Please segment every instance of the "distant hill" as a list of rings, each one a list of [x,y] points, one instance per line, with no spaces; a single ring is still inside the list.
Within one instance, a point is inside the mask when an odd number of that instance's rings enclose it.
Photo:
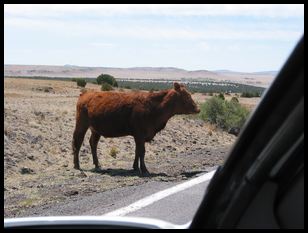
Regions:
[[[227,70],[213,70],[215,71],[211,71],[217,73],[217,74],[230,75],[261,75],[276,76],[278,73],[278,71],[268,71],[254,72],[248,73],[250,72],[242,72]]]
[[[33,65],[4,65],[4,74],[7,76],[42,76],[65,77],[96,77],[102,73],[106,73],[112,75],[117,78],[126,78],[149,79],[170,79],[193,78],[211,78],[217,76],[217,74],[206,70],[198,71],[189,71],[182,69],[170,67],[141,67],[123,68],[101,67],[86,67],[70,65],[61,66]]]
[[[263,75],[271,75],[276,76],[278,73],[278,71],[263,71],[259,72],[255,72],[252,74]]]
[[[192,79],[210,79],[220,81],[229,81],[265,87],[269,85],[275,75],[273,75],[275,71],[269,71],[253,73],[238,72],[226,70],[208,71],[210,70],[200,70],[190,71],[183,69],[172,67],[137,67],[125,68],[103,67],[87,67],[71,65],[72,64],[67,64],[63,66],[35,65],[4,65],[4,76],[32,76],[55,77],[82,77],[93,78],[103,73],[112,75],[116,78],[121,79],[167,79],[171,80]]]

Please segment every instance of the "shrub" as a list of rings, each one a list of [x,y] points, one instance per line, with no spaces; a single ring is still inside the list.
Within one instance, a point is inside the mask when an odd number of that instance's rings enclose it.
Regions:
[[[84,87],[86,86],[86,82],[85,79],[76,79],[77,81],[77,86]]]
[[[241,97],[251,98],[254,97],[260,97],[260,93],[258,92],[243,92],[241,95]]]
[[[225,129],[228,130],[233,127],[240,128],[243,126],[249,114],[249,111],[237,102],[233,101],[229,101],[231,102],[227,102],[227,110],[225,122]]]
[[[110,154],[111,157],[116,158],[116,157],[119,152],[115,147],[112,147],[109,154]]]
[[[237,97],[232,97],[230,101],[233,101],[239,103],[239,101]]]
[[[225,100],[224,94],[223,93],[219,93],[218,98],[222,98],[220,99]]]
[[[255,92],[255,97],[261,97],[261,93],[259,92]]]
[[[51,87],[43,87],[44,92],[52,92],[53,90],[53,88]]]
[[[252,97],[252,93],[248,92],[243,92],[241,95],[241,97],[250,98]]]
[[[229,130],[230,128],[235,127],[241,128],[245,122],[248,116],[249,111],[234,100],[232,101],[227,101],[222,99],[218,97],[213,97],[201,105],[201,111],[199,117],[203,120],[216,125],[221,128],[225,130]]]
[[[201,105],[201,110],[200,115],[201,119],[202,119],[209,122],[213,124],[219,124],[219,123],[221,116],[223,116],[225,111],[225,107],[224,100],[221,100],[223,99],[217,97],[213,97]]]
[[[102,91],[109,91],[113,90],[113,87],[109,84],[105,82],[103,82],[101,88]]]
[[[104,82],[107,83],[112,86],[117,87],[118,87],[118,84],[116,80],[113,76],[106,74],[102,74],[98,76],[97,79],[97,83],[99,84],[103,84]]]

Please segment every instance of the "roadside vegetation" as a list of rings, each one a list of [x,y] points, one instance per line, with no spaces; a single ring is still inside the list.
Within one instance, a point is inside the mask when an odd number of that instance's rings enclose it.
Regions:
[[[85,79],[81,78],[72,78],[71,81],[76,82],[78,87],[85,87],[87,83],[87,81]]]
[[[109,91],[113,90],[113,88],[110,84],[103,82],[101,86],[101,91]]]
[[[114,87],[118,87],[118,84],[115,78],[112,76],[108,74],[102,74],[98,76],[97,79],[97,84],[101,84],[105,83],[109,84],[109,85]]]
[[[84,79],[76,79],[77,85],[77,86],[81,87],[85,87],[87,83]]]
[[[229,101],[225,100],[222,94],[211,98],[205,102],[200,106],[201,111],[199,115],[200,118],[205,121],[215,125],[222,129],[227,131],[233,128],[241,128],[245,122],[249,114],[249,111],[239,103],[238,98],[234,97]]]
[[[260,96],[266,88],[242,84],[227,82],[203,81],[198,81],[190,80],[192,81],[184,84],[191,93],[208,93],[209,95],[213,95],[213,93],[254,93],[254,95]],[[118,86],[124,88],[129,87],[132,89],[146,90],[150,91],[150,90],[154,91],[167,89],[172,88],[174,81],[158,80],[152,81],[154,80],[142,80],[138,81],[124,80],[118,80]],[[180,79],[178,82],[182,82]]]
[[[243,92],[241,95],[241,97],[249,98],[256,97],[260,97],[261,95],[261,93],[257,92]]]
[[[114,89],[114,87],[118,87],[118,84],[115,78],[112,76],[108,74],[102,74],[97,77],[96,82],[97,84],[101,85],[101,90],[104,91],[110,91]]]
[[[179,82],[189,82],[184,84],[191,93],[204,93],[212,96],[216,93],[222,93],[226,94],[233,93],[241,93],[242,97],[260,97],[266,88],[242,84],[227,82],[223,81],[201,80],[176,80]],[[154,80],[123,80],[117,80],[112,76],[107,74],[103,74],[95,78],[83,78],[87,83],[91,83],[101,85],[104,81],[113,87],[117,87],[127,89],[138,90],[157,91],[172,88],[174,80],[162,80],[158,79],[154,81]],[[71,81],[76,81],[76,78],[58,77],[24,76],[5,76],[5,78],[22,78],[31,79],[48,80]]]

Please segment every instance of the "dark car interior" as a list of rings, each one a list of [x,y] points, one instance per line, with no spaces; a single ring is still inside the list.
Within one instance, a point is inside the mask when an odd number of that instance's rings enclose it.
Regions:
[[[224,165],[218,169],[208,188],[204,199],[196,214],[190,227],[197,228],[304,228],[304,36],[300,41],[274,81],[263,97],[261,102],[246,124]]]

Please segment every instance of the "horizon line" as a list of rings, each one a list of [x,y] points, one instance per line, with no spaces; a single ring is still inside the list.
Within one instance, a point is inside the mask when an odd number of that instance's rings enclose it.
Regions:
[[[252,73],[271,72],[277,72],[280,70],[271,70],[247,71],[243,71],[224,69],[214,69],[216,70],[202,69],[190,70],[178,67],[166,66],[142,66],[122,67],[114,67],[94,66],[83,66],[70,64],[60,65],[53,65],[43,64],[45,65],[37,64],[4,64],[4,66],[10,65],[21,66],[58,66],[63,67],[67,66],[76,67],[95,68],[105,68],[120,69],[124,69],[143,68],[153,68],[176,69],[193,72],[199,71],[216,72],[225,72],[244,73]]]

